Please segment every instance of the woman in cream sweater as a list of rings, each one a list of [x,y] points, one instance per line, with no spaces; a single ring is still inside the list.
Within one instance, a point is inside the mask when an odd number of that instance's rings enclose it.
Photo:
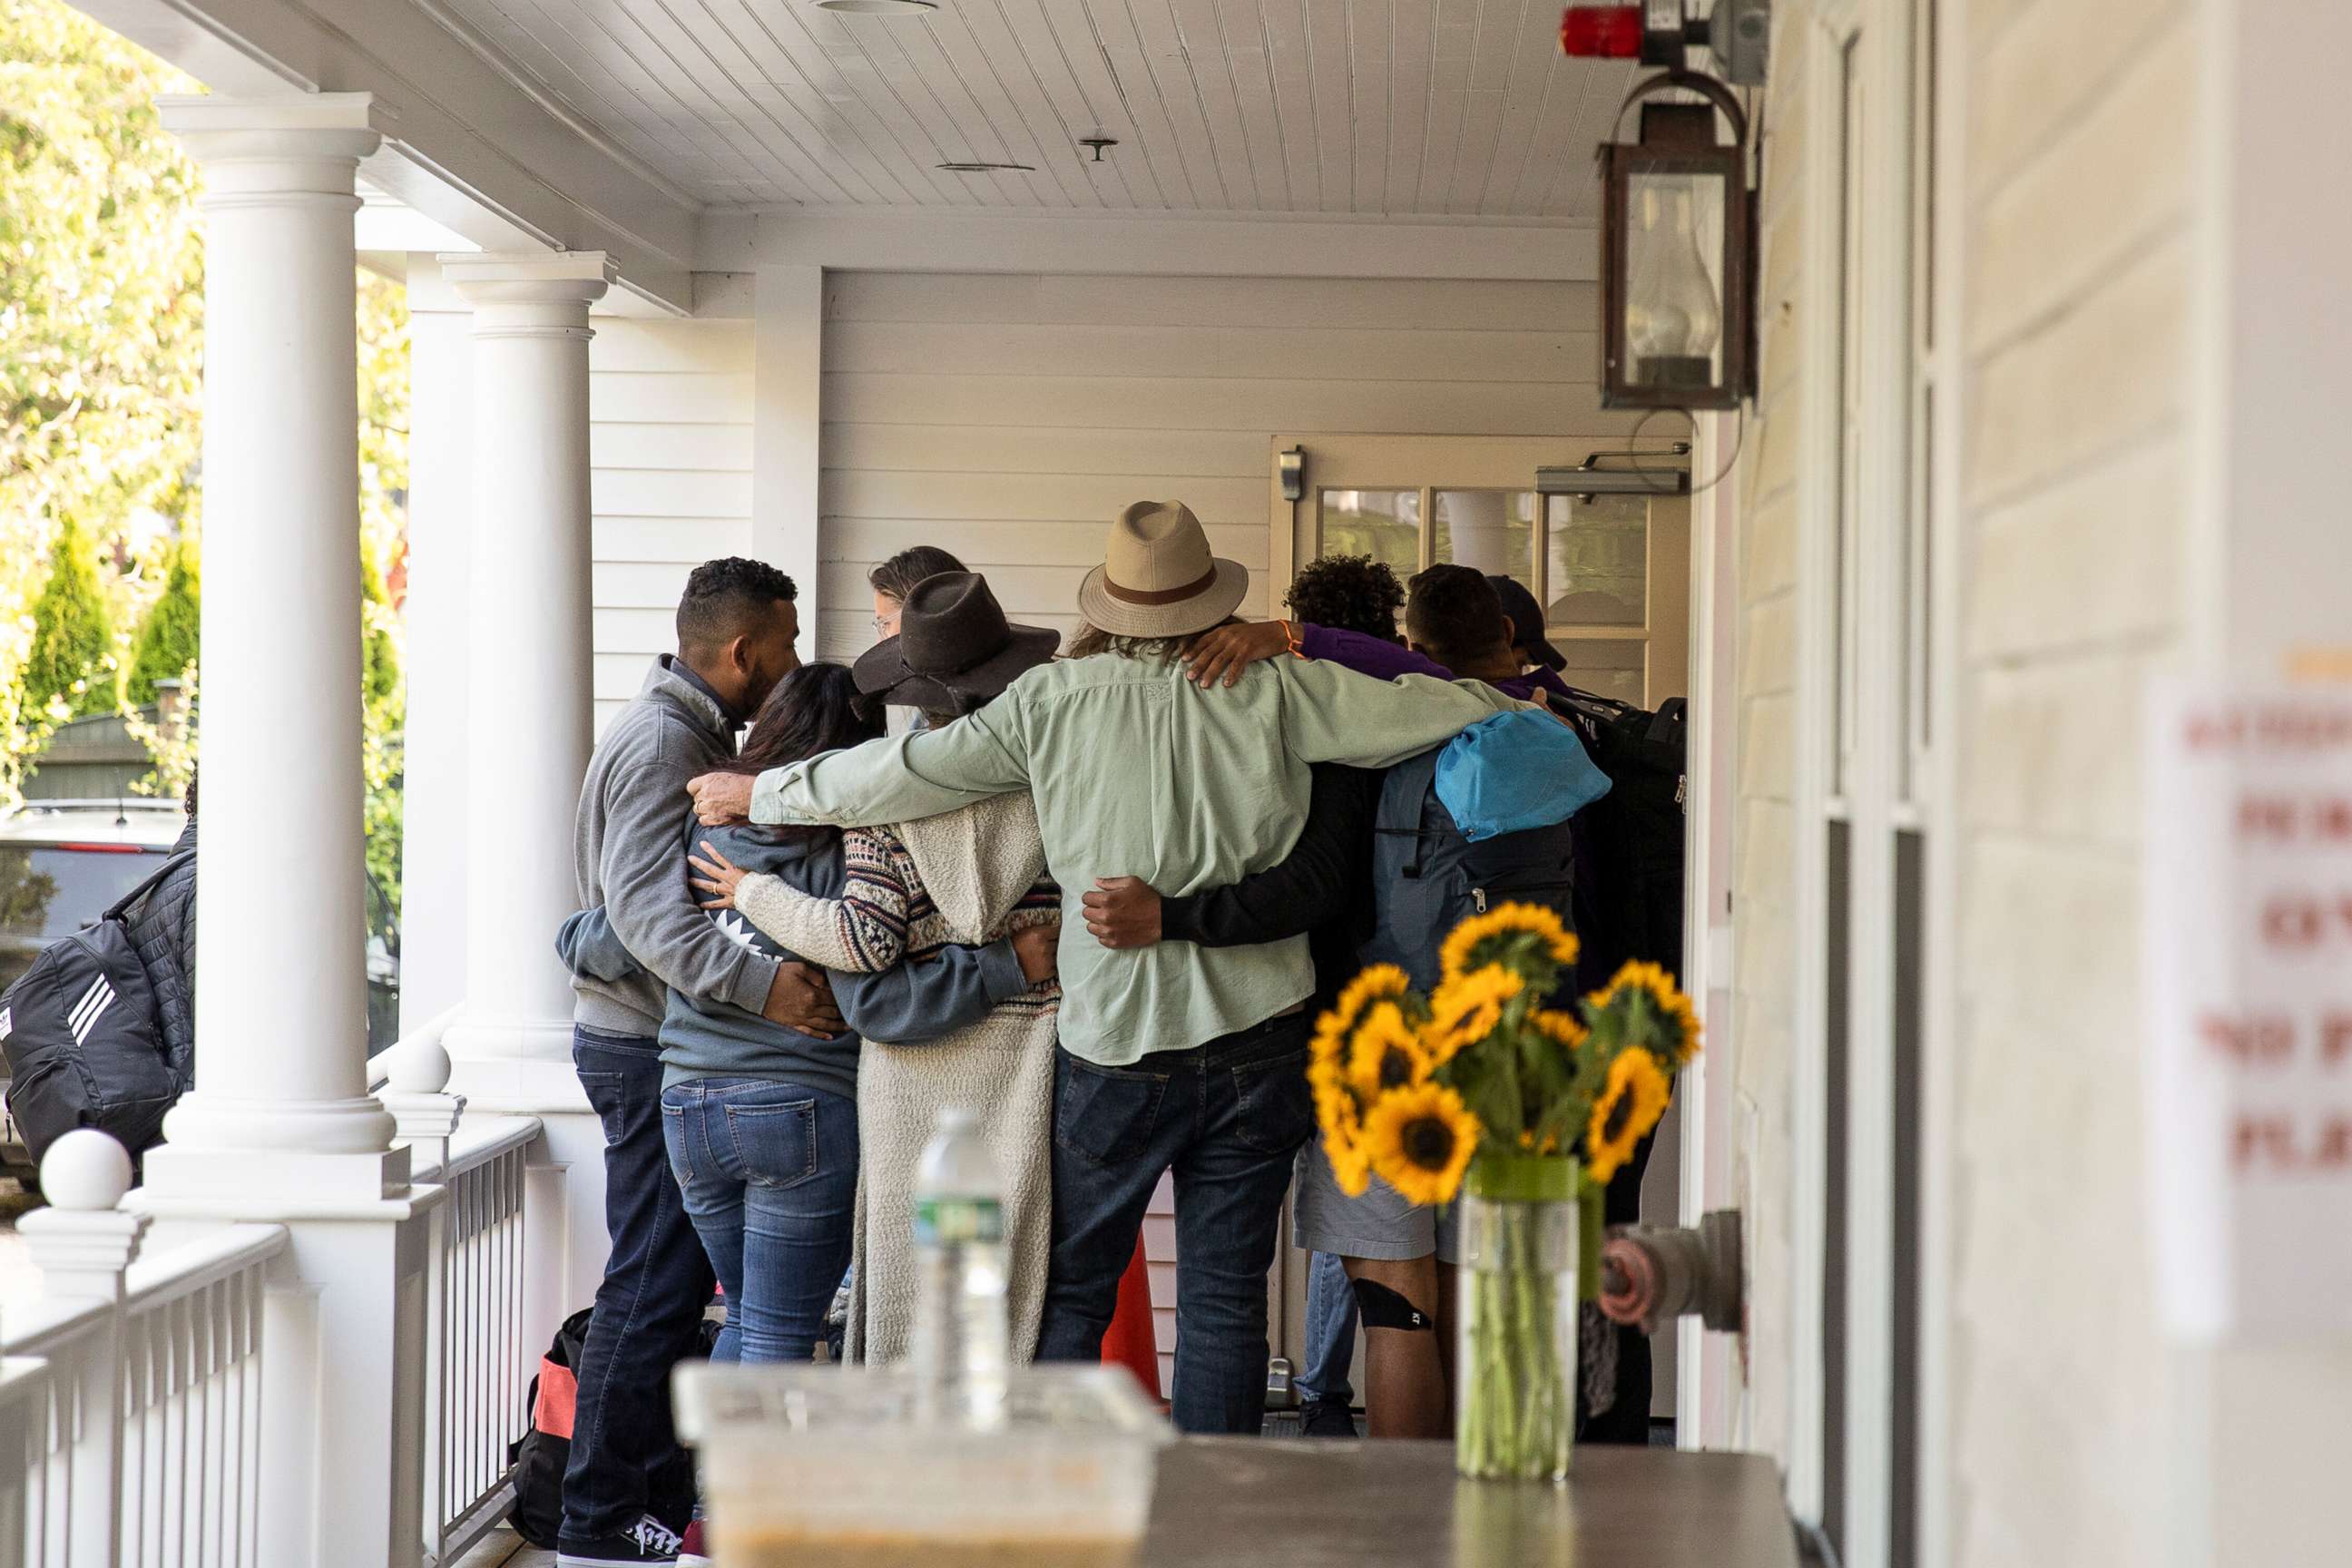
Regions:
[[[911,1194],[919,1159],[942,1109],[977,1110],[1004,1189],[1008,1317],[1014,1360],[1031,1359],[1042,1315],[1052,1218],[1051,1170],[1054,1062],[1059,989],[1050,983],[1003,1001],[982,1021],[917,1046],[865,1038],[857,1071],[861,1168],[856,1203],[848,1357],[883,1363],[907,1355],[916,1303]],[[745,873],[711,850],[696,859],[696,886],[717,906],[731,905],[747,921],[807,960],[842,972],[872,973],[928,959],[948,944],[984,945],[1024,927],[1059,921],[1060,891],[1046,876],[1034,810],[1027,795],[1000,796],[937,817],[844,833],[845,884],[840,900],[809,898],[774,877]],[[906,597],[899,636],[878,645],[856,663],[857,686],[869,700],[922,709],[934,727],[951,722],[999,693],[1020,673],[1052,658],[1056,633],[1007,624],[982,578],[961,572],[929,578]]]

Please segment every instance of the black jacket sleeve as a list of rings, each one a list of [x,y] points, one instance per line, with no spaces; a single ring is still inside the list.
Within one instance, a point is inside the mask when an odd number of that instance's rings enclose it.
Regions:
[[[1315,764],[1309,814],[1298,840],[1284,862],[1222,889],[1161,900],[1162,940],[1190,941],[1204,946],[1253,945],[1307,933],[1350,911],[1370,868],[1371,834],[1383,773],[1333,763]]]

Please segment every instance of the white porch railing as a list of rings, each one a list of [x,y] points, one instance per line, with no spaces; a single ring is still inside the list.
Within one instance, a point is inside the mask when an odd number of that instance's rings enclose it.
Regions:
[[[510,1445],[521,1436],[527,1420],[521,1403],[530,1368],[523,1339],[526,1150],[541,1131],[534,1118],[494,1117],[465,1120],[443,1163],[420,1166],[414,1179],[445,1184],[449,1195],[434,1213],[429,1274],[427,1441],[425,1489],[427,1562],[440,1564],[458,1558],[504,1517],[512,1503]]]
[[[101,1133],[74,1132],[48,1152],[42,1178],[53,1205],[19,1223],[44,1277],[44,1297],[0,1325],[0,1568],[254,1568],[261,1563],[263,1381],[273,1374],[262,1332],[266,1290],[303,1289],[283,1225],[229,1224],[149,1258],[137,1256],[147,1219],[117,1207],[129,1182],[129,1160]],[[463,1101],[443,1093],[448,1061],[431,1037],[385,1053],[390,1086],[383,1095],[410,1148],[412,1180],[447,1189],[428,1215],[422,1516],[416,1525],[427,1565],[454,1562],[501,1520],[512,1501],[509,1448],[527,1425],[522,1395],[534,1363],[524,1342],[528,1152],[542,1132],[534,1117],[463,1117]],[[390,1419],[388,1413],[348,1411],[331,1419]]]
[[[110,1141],[100,1152],[87,1144],[53,1151],[43,1175],[58,1206],[27,1216],[23,1228],[47,1277],[47,1295],[0,1344],[0,1568],[249,1567],[257,1552],[263,1295],[268,1276],[287,1248],[288,1232],[277,1225],[231,1225],[146,1261],[131,1262],[145,1221],[112,1208],[128,1182],[128,1162]]]
[[[47,1501],[47,1484],[54,1449],[55,1426],[48,1417],[52,1400],[49,1363],[37,1357],[0,1357],[0,1568],[22,1568],[28,1541],[37,1549],[47,1539],[47,1530],[39,1523]]]

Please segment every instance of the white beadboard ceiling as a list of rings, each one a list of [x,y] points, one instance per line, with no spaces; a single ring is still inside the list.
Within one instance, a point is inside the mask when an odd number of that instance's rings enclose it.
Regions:
[[[820,9],[803,0],[437,0],[441,10],[526,86],[697,200],[718,206],[958,206],[1508,217],[1578,225],[1598,221],[1593,157],[1633,76],[1629,63],[1564,59],[1556,44],[1561,0],[948,0],[919,16],[865,16]],[[1034,163],[1035,173],[949,174],[936,164],[973,159]],[[1118,139],[1098,164],[1077,141],[1096,132]]]

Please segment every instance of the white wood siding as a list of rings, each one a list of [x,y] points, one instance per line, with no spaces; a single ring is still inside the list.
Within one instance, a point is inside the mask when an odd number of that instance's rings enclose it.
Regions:
[[[1450,435],[1592,434],[1626,428],[1623,418],[1597,412],[1592,285],[1539,282],[1068,277],[837,273],[826,279],[821,544],[824,605],[814,646],[824,658],[849,658],[871,643],[866,569],[914,543],[940,544],[989,576],[1010,616],[1069,630],[1078,581],[1099,558],[1106,529],[1122,506],[1140,499],[1181,499],[1207,524],[1216,548],[1262,574],[1269,556],[1270,437],[1276,430]],[[1268,613],[1260,584],[1243,613]]]
[[[705,559],[751,550],[752,335],[746,321],[646,321],[598,317],[591,347],[591,381],[594,687],[598,728],[639,688],[647,658],[674,647],[673,613],[688,572]]]

